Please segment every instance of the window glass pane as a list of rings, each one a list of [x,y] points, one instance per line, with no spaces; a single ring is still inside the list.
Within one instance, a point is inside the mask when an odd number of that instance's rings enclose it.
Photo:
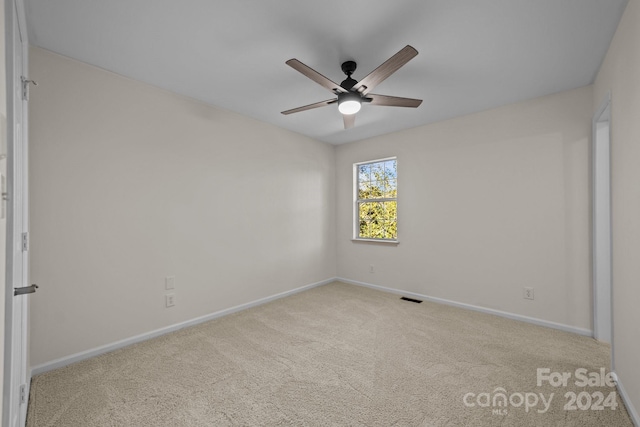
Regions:
[[[358,192],[358,199],[374,199],[378,198],[387,197],[388,192],[384,190],[389,184],[384,181],[367,181],[365,182],[360,182]]]
[[[360,220],[364,220],[368,222],[374,217],[376,212],[374,206],[377,203],[361,203],[360,205],[359,214],[359,218]]]
[[[379,174],[382,169],[384,169],[384,163],[379,162],[375,162],[370,164],[372,176],[372,179],[375,179],[376,174]]]
[[[378,162],[380,163],[375,163],[371,164],[371,180],[382,180],[385,174],[385,169],[384,162]]]
[[[368,164],[366,165],[360,165],[359,168],[359,179],[358,177],[359,182],[368,181],[370,180],[370,165]]]
[[[368,223],[365,221],[361,220],[359,223],[359,235],[358,237],[366,238],[369,237],[368,227]]]
[[[397,202],[395,201],[390,201],[388,202],[384,202],[384,207],[385,219],[392,220],[396,220],[397,218]]]
[[[390,232],[389,231],[390,221],[387,221],[385,220],[382,225],[381,234],[380,233],[380,238],[387,239],[393,238]]]
[[[386,161],[385,164],[385,172],[391,180],[392,179],[396,179],[397,177],[397,165],[395,160],[390,160],[392,161]]]
[[[370,198],[379,198],[383,197],[384,191],[384,182],[378,181],[371,181],[370,188],[371,189],[370,194]]]
[[[391,220],[387,229],[389,237],[389,238],[394,239],[398,238],[397,237],[397,221],[395,220],[392,221]]]
[[[360,183],[359,194],[359,198],[362,199],[367,199],[371,198],[371,186],[370,181],[368,181]]]
[[[358,195],[358,199],[365,199],[369,198],[369,183],[367,182],[360,182],[359,184]]]
[[[397,197],[397,181],[394,179],[389,179],[385,186],[385,190],[384,197],[387,198],[393,198]]]
[[[383,222],[377,222],[379,223],[371,224],[371,237],[380,239],[384,238],[385,233],[384,230],[383,226]]]

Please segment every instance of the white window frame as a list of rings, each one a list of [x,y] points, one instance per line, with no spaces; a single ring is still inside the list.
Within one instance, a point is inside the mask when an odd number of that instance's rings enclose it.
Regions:
[[[399,231],[397,233],[395,239],[371,238],[365,238],[359,237],[359,213],[358,204],[360,200],[358,199],[359,179],[359,167],[363,165],[395,160],[397,169],[398,165],[398,160],[396,156],[390,157],[358,162],[353,164],[353,222],[353,232],[352,241],[357,242],[365,242],[391,244],[397,244],[399,243],[398,239]],[[380,202],[396,201],[396,210],[398,205],[398,197],[394,198],[383,198],[375,199],[375,201]],[[398,188],[399,182],[398,176],[396,176],[396,188]],[[396,221],[398,221],[398,211],[396,214]]]

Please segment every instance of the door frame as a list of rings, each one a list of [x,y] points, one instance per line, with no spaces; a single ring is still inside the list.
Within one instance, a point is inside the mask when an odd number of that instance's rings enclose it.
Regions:
[[[592,121],[592,211],[593,218],[592,229],[592,249],[593,263],[592,267],[593,283],[593,322],[594,338],[600,341],[610,343],[613,354],[613,308],[612,295],[613,291],[612,256],[611,192],[611,95],[609,91],[594,115]]]
[[[5,326],[3,404],[2,425],[8,427],[21,427],[25,424],[31,374],[28,364],[28,302],[24,296],[14,297],[14,288],[26,286],[28,282],[28,253],[23,248],[23,233],[28,232],[28,103],[22,100],[22,87],[21,78],[28,75],[28,41],[25,12],[24,0],[5,0],[5,41],[7,116],[7,255],[5,290]],[[20,40],[16,40],[15,33],[16,25],[20,32]],[[24,400],[21,404],[21,385],[24,385]],[[20,358],[15,357],[15,350],[19,350]],[[19,349],[16,348],[14,338],[19,342]],[[14,303],[20,309],[14,311]],[[21,56],[21,64],[17,62]],[[17,419],[17,425],[12,422]]]

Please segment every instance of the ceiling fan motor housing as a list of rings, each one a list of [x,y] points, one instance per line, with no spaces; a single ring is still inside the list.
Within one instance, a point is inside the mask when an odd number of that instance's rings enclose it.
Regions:
[[[357,68],[357,63],[353,61],[347,61],[343,63],[342,63],[341,67],[343,72],[348,76],[350,76]]]

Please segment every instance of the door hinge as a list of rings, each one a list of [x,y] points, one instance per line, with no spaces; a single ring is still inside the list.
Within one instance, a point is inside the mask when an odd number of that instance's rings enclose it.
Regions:
[[[28,79],[23,76],[21,76],[22,86],[22,100],[27,101],[29,100],[29,84],[31,83],[35,86],[39,85],[36,81]]]
[[[20,404],[24,404],[27,402],[26,389],[26,384],[22,384],[20,387]]]
[[[23,234],[22,232],[22,251],[25,252],[29,250],[29,237],[28,232],[24,232]]]

